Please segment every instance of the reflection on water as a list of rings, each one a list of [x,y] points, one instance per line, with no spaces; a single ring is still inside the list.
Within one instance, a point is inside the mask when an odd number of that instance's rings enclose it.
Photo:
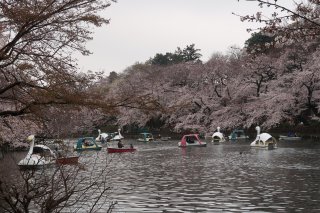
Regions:
[[[279,145],[278,149],[269,151],[265,150],[250,149],[249,142],[241,143],[229,142],[219,145],[210,144],[206,147],[177,148],[178,141],[169,141],[154,143],[143,143],[127,140],[125,144],[133,143],[138,150],[136,153],[107,154],[105,148],[101,151],[101,155],[111,160],[111,167],[116,169],[110,174],[109,182],[114,187],[110,199],[118,202],[114,212],[238,212],[320,212],[320,151],[319,147],[293,147],[287,144]]]
[[[272,151],[251,149],[248,144],[228,143],[219,146],[210,144],[206,147],[178,148],[176,142],[162,142],[150,144],[135,144],[140,151],[132,155],[126,155],[124,159],[128,163],[122,169],[120,177],[113,177],[112,181],[119,187],[114,193],[112,198],[118,201],[117,212],[219,212],[223,211],[232,212],[244,212],[248,211],[263,212],[286,212],[290,211],[303,212],[315,212],[320,211],[320,193],[319,189],[320,179],[320,170],[319,149],[297,148],[280,148]]]

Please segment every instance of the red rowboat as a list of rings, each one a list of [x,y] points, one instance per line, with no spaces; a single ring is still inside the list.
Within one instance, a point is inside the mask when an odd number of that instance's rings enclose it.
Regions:
[[[108,153],[116,153],[129,152],[133,152],[137,150],[134,148],[110,148],[108,147],[107,149]]]
[[[77,164],[78,162],[78,158],[80,157],[76,156],[73,156],[69,157],[65,157],[57,158],[56,161],[57,164]]]

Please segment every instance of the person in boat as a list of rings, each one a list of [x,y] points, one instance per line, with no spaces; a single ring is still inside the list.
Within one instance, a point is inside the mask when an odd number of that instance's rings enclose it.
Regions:
[[[105,138],[100,136],[101,138],[101,143],[105,143],[106,142]]]
[[[190,137],[186,137],[186,142],[189,143],[194,143],[194,138]]]
[[[118,148],[123,148],[124,146],[122,142],[121,141],[120,139],[118,143]]]
[[[55,149],[55,153],[57,157],[62,157],[62,154],[61,149],[60,151],[56,145]]]
[[[288,137],[296,137],[296,134],[294,132],[290,131],[289,130]]]
[[[84,139],[83,138],[83,142],[84,146],[89,146],[90,144],[88,140]]]

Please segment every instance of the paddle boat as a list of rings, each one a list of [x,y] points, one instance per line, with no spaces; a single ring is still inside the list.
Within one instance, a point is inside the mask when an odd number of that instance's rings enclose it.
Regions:
[[[207,145],[206,142],[202,142],[200,139],[198,134],[187,134],[189,135],[184,135],[181,140],[178,144],[179,147],[205,147]]]
[[[56,156],[54,152],[48,147],[44,145],[35,145],[35,137],[34,135],[30,135],[27,139],[27,141],[31,143],[30,146],[29,150],[25,158],[19,161],[18,164],[20,168],[35,168],[53,164],[56,162]]]
[[[277,148],[277,143],[276,139],[269,134],[267,133],[261,133],[260,135],[260,128],[258,125],[256,128],[257,134],[256,138],[250,145],[251,147],[267,149],[269,150]]]
[[[154,141],[154,138],[152,134],[150,133],[140,133],[139,136],[138,141],[143,142],[150,142]]]
[[[301,140],[302,138],[298,136],[294,133],[293,132],[289,132],[287,136],[283,135],[281,135],[279,136],[279,140],[283,140],[294,141]]]
[[[118,132],[113,133],[111,136],[110,142],[111,141],[119,141],[125,138],[122,136],[120,130],[122,129],[118,129]]]
[[[217,127],[217,132],[214,132],[212,136],[212,143],[215,144],[219,144],[223,142],[225,142],[225,138],[224,136],[220,131],[220,127]]]
[[[101,150],[102,148],[102,146],[98,145],[93,137],[86,137],[82,138],[79,138],[77,143],[74,146],[74,150],[76,151],[93,150]]]
[[[229,140],[245,139],[246,139],[250,138],[245,134],[244,130],[240,129],[236,129],[234,130],[233,130],[231,134],[228,136]]]
[[[99,133],[97,138],[95,140],[98,142],[106,142],[110,139],[110,135],[107,133],[102,133],[100,129],[98,129],[98,133]]]

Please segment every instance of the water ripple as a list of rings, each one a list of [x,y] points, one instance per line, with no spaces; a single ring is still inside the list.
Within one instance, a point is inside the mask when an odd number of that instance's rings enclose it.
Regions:
[[[109,172],[108,182],[113,188],[109,200],[118,202],[114,212],[161,212],[165,213],[192,212],[320,212],[320,149],[310,149],[306,147],[291,147],[279,148],[271,151],[251,149],[248,143],[226,143],[222,145],[213,145],[209,143],[207,147],[177,148],[177,141],[173,141],[154,143],[140,143],[133,141],[126,141],[134,144],[138,151],[134,153],[107,154],[105,148],[100,152],[93,152],[83,153],[81,160],[83,165],[88,166],[94,161],[98,162],[98,166],[105,166],[107,161]]]
[[[272,151],[251,149],[247,144],[227,144],[216,146],[210,144],[205,148],[191,148],[183,149],[176,147],[177,142],[167,143],[152,144],[134,144],[140,150],[134,155],[128,156],[126,167],[120,173],[121,179],[118,175],[113,177],[114,184],[119,186],[119,189],[112,198],[119,201],[116,212],[240,212],[271,212],[306,211],[307,206],[309,212],[316,212],[320,207],[320,194],[319,190],[320,178],[320,161],[318,157],[320,150],[287,148],[280,148]]]

